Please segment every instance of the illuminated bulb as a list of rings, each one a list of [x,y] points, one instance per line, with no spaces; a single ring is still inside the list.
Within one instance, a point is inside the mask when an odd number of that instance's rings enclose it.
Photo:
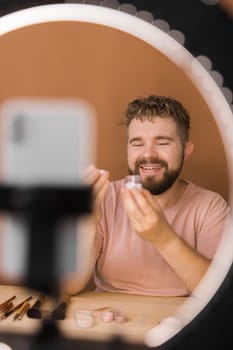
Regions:
[[[169,23],[164,20],[160,19],[156,19],[152,24],[154,25],[165,32],[165,33],[169,32],[170,28]]]
[[[65,3],[85,3],[85,0],[66,0]]]
[[[224,81],[223,76],[217,71],[211,71],[210,73],[212,77],[218,86],[222,86]]]
[[[84,0],[83,2],[86,4],[95,5],[99,5],[100,4],[100,0]]]
[[[185,37],[183,33],[181,31],[175,30],[170,30],[168,34],[174,39],[182,45],[184,45],[185,41]]]
[[[207,57],[203,55],[199,55],[201,56],[197,56],[196,58],[208,72],[209,71],[212,69],[212,64],[211,60]]]
[[[207,75],[203,77],[202,82],[202,83],[204,87],[207,91],[212,91],[214,88],[212,80],[210,79],[210,75]]]
[[[146,21],[150,23],[152,23],[154,19],[153,14],[147,11],[140,11],[136,13],[136,17],[137,17]]]
[[[137,13],[137,9],[134,5],[130,4],[126,3],[128,4],[124,4],[120,5],[118,9],[123,12],[125,12],[129,14],[134,15]]]
[[[221,90],[226,99],[229,104],[231,104],[233,99],[233,95],[231,90],[230,89],[226,87],[222,87]]]
[[[103,0],[102,2],[101,0],[101,5],[107,7],[111,8],[116,9],[119,7],[119,2],[116,0]]]
[[[194,59],[191,64],[191,70],[193,73],[194,74],[198,76],[202,76],[203,74],[203,68],[204,67],[200,66],[200,62],[196,59]]]

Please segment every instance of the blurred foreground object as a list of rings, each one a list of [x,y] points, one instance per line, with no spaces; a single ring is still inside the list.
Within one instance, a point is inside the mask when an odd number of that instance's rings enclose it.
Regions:
[[[6,101],[2,106],[0,118],[1,122],[2,142],[1,152],[2,156],[2,168],[0,194],[0,210],[7,212],[8,217],[5,221],[1,236],[3,250],[1,260],[2,270],[1,274],[12,280],[20,278],[26,286],[39,290],[44,293],[59,295],[59,279],[62,273],[76,267],[75,256],[76,250],[68,251],[75,246],[76,234],[76,227],[75,222],[80,215],[90,213],[92,205],[91,194],[91,188],[84,183],[83,174],[86,166],[93,161],[94,139],[94,112],[86,103],[70,99],[65,100],[53,99],[18,99]],[[64,240],[63,234],[67,234]]]

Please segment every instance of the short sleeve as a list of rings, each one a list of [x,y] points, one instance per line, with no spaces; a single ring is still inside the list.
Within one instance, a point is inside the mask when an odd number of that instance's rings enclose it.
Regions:
[[[228,204],[226,202],[220,195],[216,194],[209,203],[205,210],[204,217],[202,223],[201,229],[197,234],[197,250],[202,254],[208,258],[212,259],[216,251],[222,236],[227,217],[230,211]]]

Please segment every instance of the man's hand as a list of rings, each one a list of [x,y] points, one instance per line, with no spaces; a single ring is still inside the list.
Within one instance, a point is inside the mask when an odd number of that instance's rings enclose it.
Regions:
[[[148,241],[152,243],[158,240],[163,232],[170,229],[169,225],[165,217],[161,208],[148,191],[143,188],[140,192],[136,189],[122,189],[122,195],[124,206],[132,225],[134,229],[141,238]]]
[[[141,192],[136,189],[122,189],[122,195],[124,206],[133,227],[137,234],[143,239],[151,243],[160,253],[165,260],[172,268],[190,291],[191,292],[196,287],[208,268],[211,261],[200,254],[196,250],[190,246],[171,228],[166,219],[161,208],[148,191],[144,189]]]
[[[86,170],[85,175],[85,180],[89,185],[93,186],[94,200],[94,210],[95,222],[97,223],[100,221],[101,217],[101,203],[104,198],[105,195],[109,184],[109,172],[105,171],[106,170],[96,169],[94,165],[90,165]]]

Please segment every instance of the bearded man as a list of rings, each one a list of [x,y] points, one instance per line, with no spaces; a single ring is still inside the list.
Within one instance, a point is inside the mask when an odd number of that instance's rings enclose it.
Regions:
[[[229,212],[229,207],[225,200],[217,193],[200,187],[186,179],[181,179],[180,174],[184,163],[190,156],[194,147],[189,138],[190,120],[189,114],[180,102],[170,97],[153,95],[148,97],[137,99],[129,103],[122,123],[127,127],[127,154],[129,174],[141,176],[143,186],[142,190],[135,188],[125,188],[123,179],[110,182],[108,172],[90,166],[87,173],[88,180],[93,186],[95,197],[95,220],[96,230],[92,240],[92,250],[87,251],[92,255],[90,263],[96,286],[96,290],[112,292],[159,296],[187,296],[192,292],[206,272],[213,258],[223,231],[226,218]],[[74,283],[72,291],[79,289],[78,285]]]

